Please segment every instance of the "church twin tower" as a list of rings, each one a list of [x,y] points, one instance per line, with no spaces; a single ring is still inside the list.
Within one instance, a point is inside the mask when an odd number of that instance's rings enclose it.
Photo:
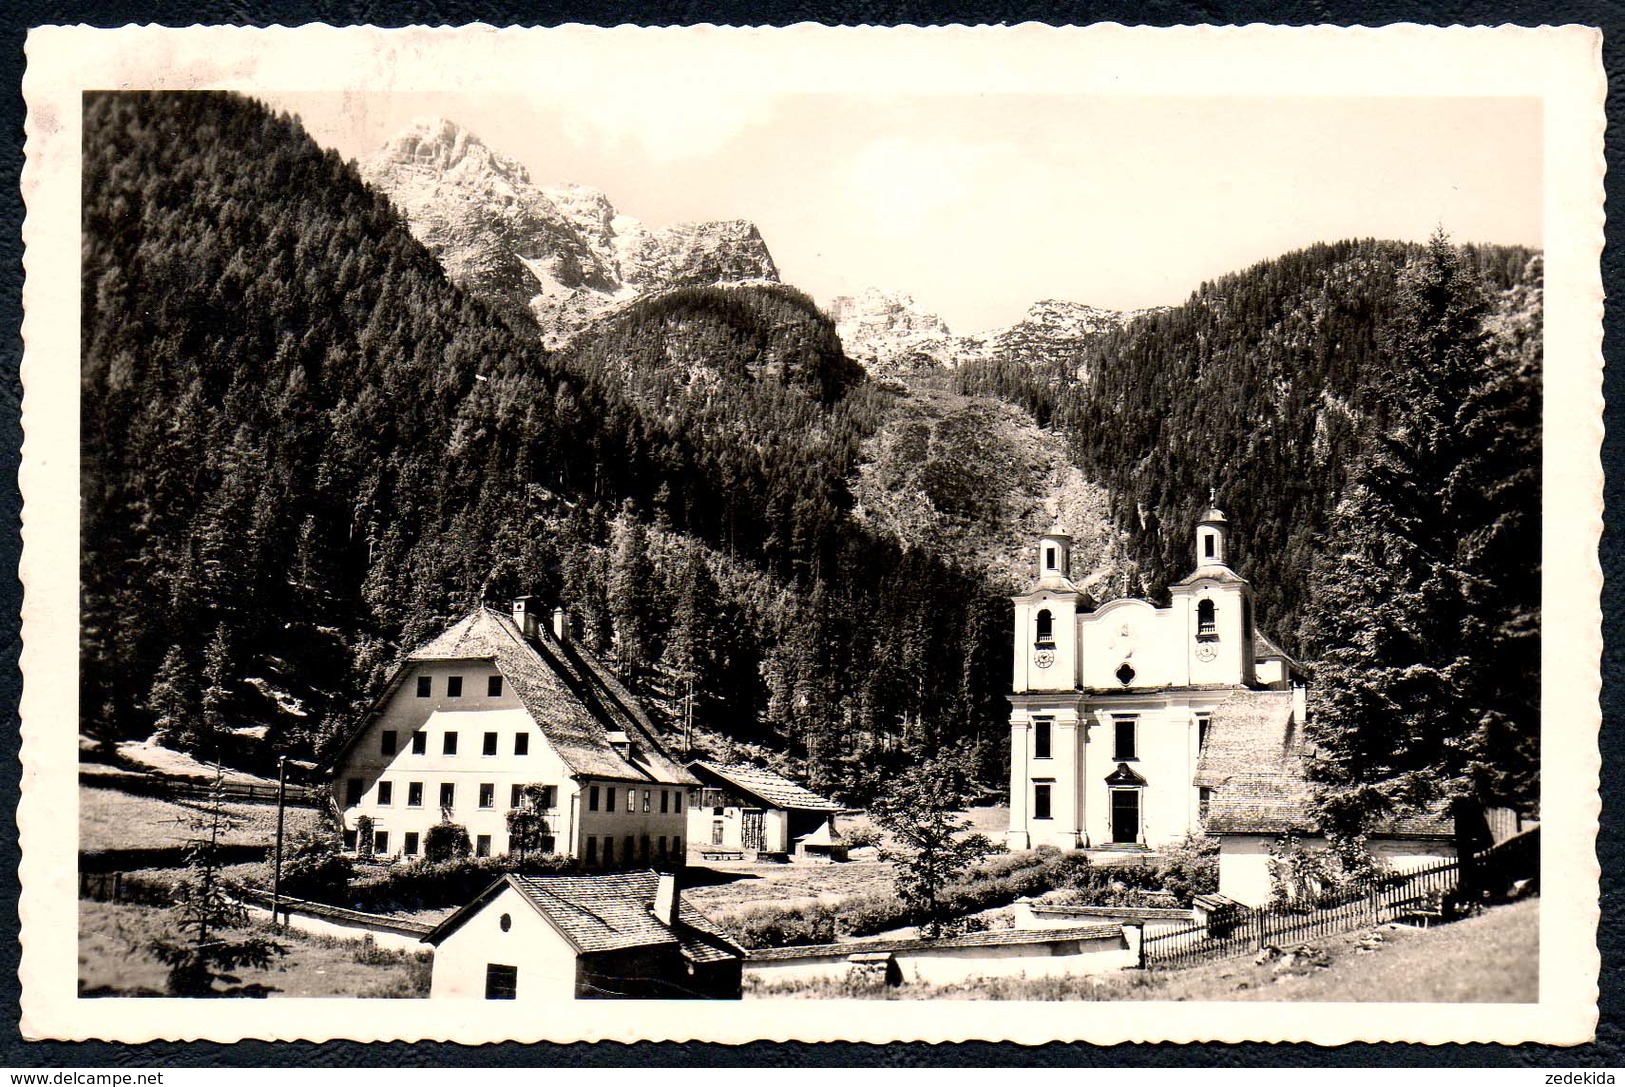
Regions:
[[[1015,849],[1050,843],[1064,848],[1166,845],[1201,827],[1208,791],[1194,783],[1217,708],[1252,691],[1289,689],[1293,683],[1294,664],[1254,629],[1251,586],[1228,566],[1228,523],[1222,511],[1211,507],[1196,524],[1194,572],[1169,587],[1170,605],[1160,608],[1142,599],[1120,598],[1085,611],[1070,576],[1071,537],[1057,524],[1038,543],[1038,580],[1028,592],[1016,597],[1011,727],[1012,783],[1009,843]]]

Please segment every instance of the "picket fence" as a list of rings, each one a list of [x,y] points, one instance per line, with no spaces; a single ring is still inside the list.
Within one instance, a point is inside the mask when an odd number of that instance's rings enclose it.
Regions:
[[[1313,902],[1291,903],[1256,909],[1241,908],[1211,916],[1206,925],[1194,925],[1146,937],[1141,944],[1141,966],[1171,968],[1254,953],[1270,946],[1285,947],[1389,921],[1413,919],[1425,923],[1446,917],[1453,900],[1474,900],[1481,892],[1504,893],[1516,879],[1534,878],[1539,868],[1538,826],[1482,853],[1405,872],[1387,874]]]

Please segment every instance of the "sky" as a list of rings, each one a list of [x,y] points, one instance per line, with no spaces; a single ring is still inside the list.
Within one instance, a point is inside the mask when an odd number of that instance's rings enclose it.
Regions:
[[[1420,241],[1442,226],[1455,241],[1542,245],[1542,112],[1534,98],[1225,97],[1170,98],[1051,95],[740,93],[713,84],[661,94],[286,93],[260,96],[301,116],[314,139],[352,159],[368,156],[416,117],[444,116],[474,133],[493,150],[523,163],[537,184],[578,183],[602,190],[618,210],[656,227],[687,220],[748,219],[758,226],[784,279],[823,302],[868,286],[908,293],[960,334],[1016,322],[1034,301],[1056,298],[1117,310],[1180,303],[1204,281],[1317,241],[1367,237]]]

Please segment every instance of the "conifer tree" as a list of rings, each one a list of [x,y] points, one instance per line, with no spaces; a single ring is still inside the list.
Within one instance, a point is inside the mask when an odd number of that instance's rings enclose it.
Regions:
[[[1305,635],[1318,659],[1308,737],[1314,746],[1311,774],[1319,783],[1318,813],[1324,830],[1354,837],[1375,817],[1434,806],[1442,801],[1482,795],[1483,773],[1474,774],[1488,695],[1478,661],[1494,656],[1497,636],[1474,607],[1484,600],[1468,553],[1476,525],[1457,496],[1462,468],[1483,454],[1485,436],[1474,424],[1478,391],[1495,382],[1483,319],[1486,309],[1479,283],[1441,233],[1401,277],[1397,307],[1385,341],[1382,382],[1387,392],[1388,414],[1332,516],[1328,544],[1313,573]],[[1509,572],[1484,570],[1495,581]]]
[[[653,592],[654,569],[649,553],[647,532],[636,516],[634,504],[628,498],[615,525],[609,576],[609,608],[612,618],[617,659],[628,677],[635,679],[650,663],[650,624],[648,611],[657,595]]]

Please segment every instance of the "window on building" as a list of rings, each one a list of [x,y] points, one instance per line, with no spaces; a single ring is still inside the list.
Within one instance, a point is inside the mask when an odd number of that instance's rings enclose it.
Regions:
[[[342,834],[343,848],[347,851],[355,851],[357,843],[357,831],[352,829],[345,829]]]
[[[1199,817],[1204,823],[1207,819],[1209,814],[1212,792],[1211,788],[1205,787],[1199,788]]]
[[[517,992],[517,967],[509,965],[488,964],[486,968],[486,985],[485,998],[489,1000],[515,1000]]]
[[[524,786],[519,784],[515,784],[511,786],[510,795],[510,808],[517,809],[522,807],[524,795]]]
[[[1045,546],[1045,564],[1046,570],[1054,570],[1056,567],[1056,550],[1054,546]]]
[[[488,857],[491,855],[492,843],[492,836],[489,834],[481,834],[476,836],[475,843],[475,856],[480,857]]]
[[[1217,634],[1215,604],[1211,599],[1199,600],[1197,611],[1198,626],[1197,633],[1199,639],[1217,639]]]
[[[1052,819],[1051,808],[1051,801],[1052,783],[1034,783],[1033,819]]]
[[[545,785],[540,787],[540,793],[538,802],[540,810],[551,810],[557,807],[557,787],[553,785]]]
[[[406,832],[403,837],[403,855],[410,857],[418,856],[419,848],[420,836],[418,832]]]
[[[598,862],[598,840],[596,836],[587,836],[585,846],[585,862],[587,866],[596,866]]]
[[[668,813],[669,798],[667,790],[662,789],[660,792],[660,812],[664,814]]]
[[[495,789],[494,783],[480,783],[478,793],[478,806],[482,809],[489,809],[494,807]]]
[[[605,811],[613,813],[616,809],[616,787],[607,787]]]
[[[387,806],[392,804],[393,790],[393,786],[392,782],[386,781],[379,781],[377,788],[377,793],[378,797],[377,802],[380,806]]]
[[[359,804],[364,793],[364,781],[359,778],[348,778],[346,784],[346,807],[353,807]]]
[[[596,785],[591,785],[588,791],[588,810],[595,812],[599,810],[600,788]]]
[[[514,743],[514,754],[517,756],[528,756],[530,734],[522,732],[515,734]]]
[[[427,698],[431,696],[432,692],[432,677],[427,675],[421,675],[416,678],[416,696],[420,698]]]
[[[663,861],[667,855],[667,838],[664,834],[657,838],[657,857]]]
[[[411,753],[414,755],[422,755],[426,754],[427,744],[427,736],[425,732],[419,731],[412,734],[411,741]]]
[[[724,833],[725,825],[723,820],[718,819],[713,821],[712,828],[712,844],[719,846],[723,844],[724,840]]]
[[[374,853],[381,856],[387,855],[389,851],[389,831],[378,830],[374,832]]]
[[[674,857],[681,858],[683,854],[682,836],[674,836],[672,840],[672,853]]]
[[[629,788],[626,791],[626,812],[631,813],[636,811],[636,790]]]
[[[1137,719],[1133,717],[1119,717],[1114,719],[1114,760],[1124,761],[1137,759]]]
[[[501,697],[503,689],[503,677],[499,674],[488,676],[487,693],[489,697]]]
[[[1045,719],[1034,720],[1033,727],[1033,758],[1046,759],[1051,758],[1051,740],[1052,722]]]
[[[457,754],[458,742],[458,734],[454,731],[447,731],[443,737],[443,754],[449,756],[454,756]]]
[[[483,734],[482,751],[482,756],[496,756],[498,744],[498,733],[494,732],[487,732]]]
[[[455,805],[455,783],[441,783],[439,791],[439,806],[444,809],[452,809]]]
[[[387,756],[396,754],[398,747],[398,732],[394,730],[386,730],[381,733],[380,753]]]
[[[623,863],[631,863],[635,855],[635,841],[633,835],[628,835],[624,837],[623,844],[622,857]]]
[[[640,848],[640,857],[642,861],[646,862],[650,860],[651,856],[651,843],[650,836],[645,834],[640,836],[639,842]]]
[[[642,795],[642,810],[645,814],[651,812],[651,795],[650,790],[644,789]]]
[[[683,810],[684,793],[681,789],[674,793],[674,811],[680,814]]]
[[[603,840],[603,862],[605,866],[613,865],[614,860],[614,839],[608,835]]]
[[[1211,558],[1215,556],[1215,537],[1212,533],[1204,534],[1204,557]]]
[[[409,782],[407,792],[407,807],[421,807],[423,802],[423,782]]]
[[[460,698],[462,695],[462,676],[449,676],[447,679],[447,698]]]
[[[1211,724],[1211,716],[1205,713],[1197,714],[1198,738],[1198,745],[1199,753],[1204,751],[1208,748]]]
[[[1053,618],[1051,612],[1047,609],[1042,609],[1037,614],[1035,622],[1035,634],[1037,642],[1045,644],[1053,643]]]

